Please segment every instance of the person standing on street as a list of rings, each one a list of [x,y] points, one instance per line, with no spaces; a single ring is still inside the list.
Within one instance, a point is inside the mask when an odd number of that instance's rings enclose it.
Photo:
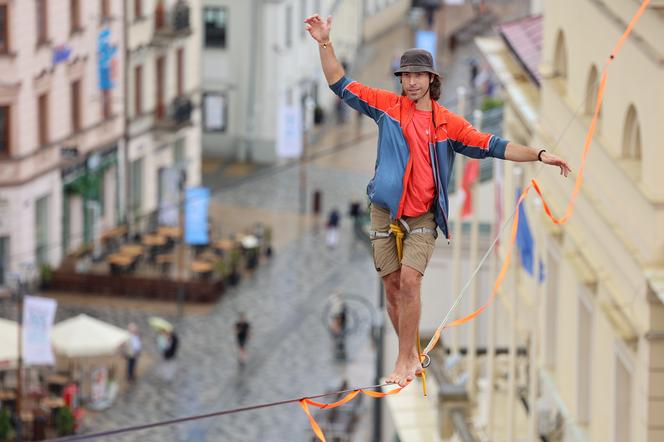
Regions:
[[[246,364],[247,357],[246,350],[246,346],[250,336],[250,325],[244,313],[241,313],[238,321],[236,322],[235,327],[238,349],[238,362],[241,368]]]
[[[520,145],[491,134],[479,132],[464,119],[439,104],[441,81],[430,53],[421,49],[409,49],[401,56],[399,67],[393,72],[401,82],[401,94],[369,87],[348,78],[336,56],[330,36],[332,16],[324,20],[317,13],[304,20],[306,29],[319,46],[319,54],[323,71],[330,88],[347,104],[371,118],[377,123],[379,131],[375,174],[367,188],[371,206],[371,234],[375,266],[385,285],[388,314],[399,339],[398,355],[394,370],[385,380],[403,387],[414,379],[422,370],[416,342],[420,317],[420,296],[421,280],[435,246],[438,227],[449,240],[447,216],[448,210],[448,189],[455,155],[460,154],[473,158],[491,157],[519,162],[538,161],[560,168],[561,175],[566,175],[571,171],[566,161],[542,149]]]
[[[126,344],[125,351],[125,356],[127,363],[127,379],[129,383],[134,382],[135,378],[135,372],[138,359],[142,350],[142,344],[139,332],[138,327],[135,323],[130,323],[127,328],[130,334],[130,337]]]

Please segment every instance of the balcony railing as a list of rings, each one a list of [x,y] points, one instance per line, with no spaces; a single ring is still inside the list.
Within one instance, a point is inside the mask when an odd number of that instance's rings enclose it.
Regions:
[[[155,110],[156,127],[161,130],[172,131],[177,130],[191,123],[191,117],[193,109],[193,104],[191,99],[186,96],[179,96],[172,100],[168,107],[159,104]]]
[[[155,28],[154,39],[156,44],[165,43],[169,40],[184,36],[191,35],[190,16],[190,8],[189,3],[183,0],[179,0],[172,8],[168,9],[164,6],[164,1],[162,0],[157,3],[155,10]]]

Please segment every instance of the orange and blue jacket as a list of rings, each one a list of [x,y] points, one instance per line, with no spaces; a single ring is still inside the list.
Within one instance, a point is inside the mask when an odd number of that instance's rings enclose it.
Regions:
[[[405,191],[410,174],[411,163],[410,152],[403,130],[413,118],[415,103],[408,98],[389,91],[373,88],[363,85],[345,76],[330,87],[333,92],[354,109],[372,118],[377,124],[379,129],[377,153],[374,175],[367,187],[367,193],[372,204],[388,209],[392,219],[402,218]],[[453,113],[434,101],[432,115],[435,132],[430,134],[429,152],[436,189],[433,208],[437,225],[449,240],[448,218],[448,189],[456,153],[473,158],[493,157],[503,159],[508,141],[492,134],[482,133],[477,130],[462,117]]]

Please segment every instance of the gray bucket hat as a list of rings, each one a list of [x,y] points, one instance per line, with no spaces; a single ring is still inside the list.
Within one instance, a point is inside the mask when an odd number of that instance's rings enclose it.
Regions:
[[[441,76],[435,69],[433,63],[433,58],[430,52],[423,49],[413,48],[404,52],[400,60],[400,67],[394,73],[395,76],[399,76],[405,72],[428,72],[438,76]]]

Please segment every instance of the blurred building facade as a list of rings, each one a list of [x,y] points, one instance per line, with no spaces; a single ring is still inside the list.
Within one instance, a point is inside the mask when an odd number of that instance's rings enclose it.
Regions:
[[[329,91],[321,70],[317,46],[305,30],[303,20],[317,11],[324,17],[331,14],[334,18],[332,37],[337,55],[352,69],[362,40],[373,38],[403,18],[410,4],[408,0],[287,0],[283,1],[255,0],[240,2],[229,0],[203,0],[204,43],[202,68],[203,148],[205,156],[270,163],[277,160],[280,126],[287,114],[286,109],[295,109],[295,114],[302,118],[301,130],[310,130],[314,122],[314,114],[323,111],[328,120],[332,118],[336,99]]]
[[[119,160],[124,125],[122,100],[124,90],[118,67],[123,65],[122,0],[91,2],[80,0],[0,1],[0,263],[0,285],[5,283],[8,271],[18,271],[20,264],[56,264],[65,250],[71,250],[83,241],[90,240],[102,224],[114,224],[119,217],[122,204],[119,180],[121,166]]]
[[[530,195],[525,204],[534,235],[536,255],[543,261],[544,281],[541,285],[514,263],[500,296],[509,323],[517,346],[527,346],[537,382],[529,383],[525,370],[518,373],[514,364],[508,371],[516,390],[506,396],[495,395],[481,424],[493,437],[535,440],[538,432],[552,440],[587,441],[664,441],[664,292],[664,177],[658,170],[664,155],[658,147],[657,122],[664,118],[664,83],[658,80],[664,77],[664,3],[656,1],[646,10],[616,60],[611,64],[603,104],[573,216],[565,226],[554,226]],[[640,4],[626,0],[543,1],[544,14],[501,26],[501,37],[477,39],[477,43],[504,87],[506,101],[505,138],[535,146],[545,146],[568,159],[574,172],[579,172],[584,141],[593,114],[602,69],[610,52]],[[505,214],[513,213],[515,190],[535,176],[556,217],[563,216],[577,176],[562,180],[556,170],[535,163],[522,166],[522,174],[514,174],[515,164],[505,162]],[[519,425],[519,414],[525,414],[520,397],[538,410]],[[505,423],[496,423],[495,415],[506,408],[518,408]]]
[[[127,86],[126,104],[127,129],[127,203],[129,219],[136,228],[144,230],[158,223],[174,225],[178,222],[176,212],[168,209],[179,202],[181,187],[199,185],[201,180],[200,81],[202,24],[200,0],[127,0],[126,28],[128,45],[125,79]]]
[[[199,91],[201,52],[200,2],[196,0],[104,0],[97,2],[78,0],[37,0],[33,2],[0,1],[0,286],[7,284],[7,274],[25,267],[57,266],[63,256],[78,250],[93,248],[104,230],[128,221],[140,221],[136,226],[143,229],[149,222],[177,223],[177,219],[158,220],[159,208],[178,199],[178,185],[196,185],[200,183],[200,106]]]

